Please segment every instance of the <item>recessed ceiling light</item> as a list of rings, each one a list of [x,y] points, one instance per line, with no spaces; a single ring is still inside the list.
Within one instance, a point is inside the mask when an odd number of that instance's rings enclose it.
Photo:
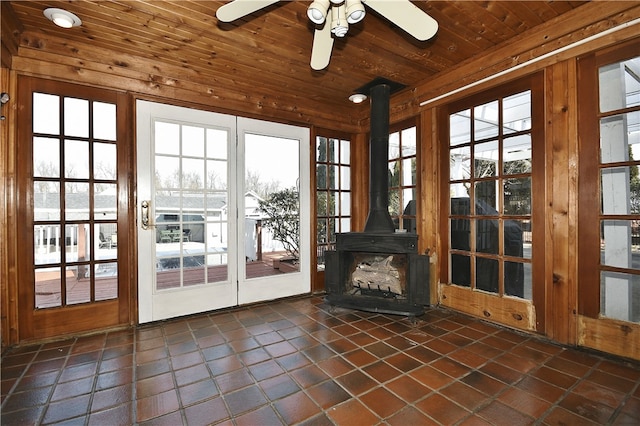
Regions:
[[[352,94],[349,98],[350,101],[357,104],[361,103],[368,98],[367,97],[367,96],[363,94],[359,93],[355,93],[357,94]]]
[[[80,26],[82,22],[79,17],[72,13],[62,9],[56,8],[48,8],[43,11],[45,16],[55,24],[63,28],[69,28],[73,27]]]

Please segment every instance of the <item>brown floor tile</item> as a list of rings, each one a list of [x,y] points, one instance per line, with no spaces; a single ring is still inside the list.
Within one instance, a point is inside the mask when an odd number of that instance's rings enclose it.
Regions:
[[[460,380],[468,385],[473,388],[490,396],[495,395],[502,391],[506,386],[505,384],[491,377],[477,371],[473,371],[461,379]]]
[[[577,378],[575,377],[547,367],[543,366],[538,369],[532,372],[530,375],[565,390],[570,388],[577,382]]]
[[[367,407],[374,412],[381,418],[384,419],[389,417],[406,406],[405,402],[394,395],[385,388],[379,387],[359,397],[360,401]]]
[[[273,401],[300,391],[300,387],[298,385],[292,378],[285,374],[259,382],[259,386],[270,400]]]
[[[362,372],[358,370],[355,370],[336,379],[335,380],[352,395],[356,396],[366,392],[368,392],[378,385],[377,383]]]
[[[246,426],[267,425],[271,426],[282,425],[284,424],[272,407],[268,406],[264,406],[256,410],[235,417],[234,419],[236,426]]]
[[[546,425],[555,426],[577,425],[584,426],[595,426],[599,424],[576,414],[561,407],[555,407],[543,420],[542,424]]]
[[[56,402],[49,403],[42,421],[44,424],[58,422],[65,420],[80,417],[84,418],[87,414],[89,410],[90,395],[87,394]]]
[[[201,425],[215,424],[230,417],[222,397],[218,397],[211,400],[207,400],[202,402],[185,408],[184,410],[184,414],[188,424]]]
[[[437,393],[435,393],[428,396],[415,404],[415,407],[422,411],[430,417],[442,424],[454,424],[470,414],[470,412],[447,398]]]
[[[562,399],[558,404],[564,408],[574,413],[600,424],[606,424],[615,410],[602,403],[588,399],[580,395],[575,394],[571,394]]]
[[[412,403],[431,393],[430,389],[409,376],[403,376],[384,385],[388,389],[407,402]]]
[[[93,409],[89,416],[88,425],[102,425],[123,426],[127,426],[135,423],[135,420],[132,415],[132,402],[127,402],[102,411],[95,410]],[[175,413],[179,415],[181,413]]]
[[[299,392],[274,402],[274,406],[286,424],[292,424],[304,421],[316,415],[320,412],[320,409],[306,394]]]
[[[410,406],[406,407],[406,408],[395,414],[386,420],[386,423],[392,426],[397,426],[418,425],[425,426],[438,425],[436,422],[415,408]]]
[[[384,361],[379,361],[363,368],[362,370],[370,376],[379,383],[381,384],[397,377],[401,373],[395,368],[388,364]]]
[[[332,408],[327,414],[337,425],[373,425],[379,423],[379,418],[368,409],[358,400],[353,399]]]
[[[537,397],[529,393],[517,388],[511,388],[499,395],[498,399],[506,405],[535,419],[540,418],[552,404]]]
[[[583,380],[571,391],[590,400],[608,405],[610,407],[615,408],[622,404],[626,396],[625,394],[592,382],[587,380]]]
[[[170,390],[165,392],[149,396],[145,398],[141,398],[137,399],[136,403],[137,421],[141,422],[173,412],[179,409],[178,397],[175,390]]]
[[[499,401],[494,401],[476,413],[478,415],[492,424],[517,425],[526,425],[534,423],[534,419],[506,405]]]
[[[331,378],[319,368],[315,365],[310,365],[294,371],[290,374],[300,385],[304,389],[305,389],[329,379]]]
[[[474,410],[487,402],[489,397],[465,384],[457,381],[454,381],[453,383],[439,390],[439,393],[445,396],[470,411]]]
[[[330,380],[310,388],[306,391],[309,395],[318,405],[324,409],[326,409],[330,407],[341,403],[351,398],[351,396],[338,384],[334,380]]]
[[[254,385],[237,391],[226,394],[223,396],[232,417],[238,416],[239,414],[251,411],[268,403],[268,401],[264,396],[258,385]]]
[[[241,369],[225,374],[214,377],[216,382],[221,393],[231,392],[249,385],[255,383],[252,377],[245,369]]]
[[[182,405],[186,407],[206,400],[211,399],[220,395],[217,387],[213,379],[208,379],[190,384],[179,388],[179,394]]]

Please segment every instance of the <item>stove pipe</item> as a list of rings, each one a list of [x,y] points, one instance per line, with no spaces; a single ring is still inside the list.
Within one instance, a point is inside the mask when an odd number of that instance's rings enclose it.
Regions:
[[[371,88],[369,93],[371,110],[370,115],[370,181],[369,211],[365,226],[364,232],[387,233],[395,233],[395,227],[388,211],[388,160],[389,138],[389,110],[390,86],[386,84],[380,84]]]

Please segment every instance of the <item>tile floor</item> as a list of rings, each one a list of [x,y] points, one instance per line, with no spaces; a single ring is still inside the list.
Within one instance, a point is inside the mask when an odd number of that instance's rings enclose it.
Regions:
[[[640,425],[640,363],[629,363],[555,345],[438,308],[431,309],[414,325],[404,317],[338,309],[332,312],[318,296],[291,299],[153,324],[132,330],[113,332],[9,350],[1,359],[2,401],[1,425],[59,424],[72,425],[197,425],[204,424],[243,425],[489,425],[520,425],[529,424],[574,425],[606,424],[617,425]]]

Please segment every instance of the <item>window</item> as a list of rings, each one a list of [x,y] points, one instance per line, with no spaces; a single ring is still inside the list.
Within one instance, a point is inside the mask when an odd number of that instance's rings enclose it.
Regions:
[[[350,205],[351,201],[350,180],[350,141],[341,139],[318,136],[316,140],[316,164],[317,234],[317,263],[319,271],[324,269],[324,251],[333,249],[336,241],[336,233],[350,232]]]
[[[505,95],[479,98],[456,104],[448,115],[449,141],[449,175],[448,186],[450,211],[448,217],[449,242],[448,259],[448,283],[496,294],[532,300],[532,265],[533,197],[532,184],[534,164],[532,152],[532,91],[528,89],[515,91],[505,89]]]
[[[389,176],[389,212],[397,230],[402,228],[408,232],[416,233],[416,168],[417,160],[416,149],[417,129],[415,125],[390,133],[389,138],[388,172]]]
[[[630,59],[618,61],[598,67],[599,107],[599,155],[598,174],[600,194],[600,209],[597,225],[599,229],[600,272],[600,313],[603,317],[640,323],[640,56]]]
[[[50,308],[118,298],[117,248],[118,244],[117,215],[117,181],[116,104],[72,97],[33,92],[33,212],[35,309]]]

